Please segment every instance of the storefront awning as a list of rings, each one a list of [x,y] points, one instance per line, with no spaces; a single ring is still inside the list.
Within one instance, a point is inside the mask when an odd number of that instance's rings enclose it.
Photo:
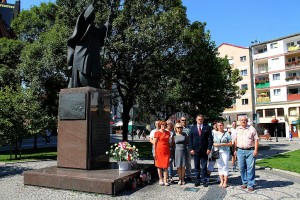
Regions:
[[[297,121],[292,121],[292,124],[299,124],[300,122],[299,120],[295,120]]]

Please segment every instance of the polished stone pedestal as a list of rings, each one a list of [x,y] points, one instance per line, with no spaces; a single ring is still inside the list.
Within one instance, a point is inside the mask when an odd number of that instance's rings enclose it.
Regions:
[[[83,169],[87,170],[92,169],[109,168],[109,158],[106,152],[109,148],[110,144],[110,96],[108,92],[90,87],[83,87],[81,88],[77,88],[61,89],[59,96],[59,109],[58,132],[58,148],[57,146],[58,153],[57,160],[58,158],[57,166],[65,168]]]
[[[123,191],[130,178],[138,176],[140,174],[140,170],[120,171],[118,169],[88,170],[73,169],[63,168],[59,168],[54,166],[41,169],[28,171],[24,172],[24,184],[29,185],[38,186],[71,190],[81,191],[86,192],[99,193],[111,195],[115,195]]]

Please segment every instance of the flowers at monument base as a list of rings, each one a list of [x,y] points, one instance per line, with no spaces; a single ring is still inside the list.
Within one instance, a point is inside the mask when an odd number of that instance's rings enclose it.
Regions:
[[[105,153],[117,161],[126,161],[133,162],[138,160],[138,155],[139,157],[138,149],[133,145],[132,147],[129,143],[125,141],[123,142],[116,143],[113,145],[111,145],[110,150]]]

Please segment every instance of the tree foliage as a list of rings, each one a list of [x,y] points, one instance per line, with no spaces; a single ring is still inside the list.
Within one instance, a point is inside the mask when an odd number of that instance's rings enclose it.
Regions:
[[[108,41],[105,54],[108,61],[106,72],[111,79],[111,83],[115,84],[121,99],[123,107],[123,113],[122,117],[123,123],[123,140],[127,140],[127,126],[130,118],[129,111],[136,102],[137,97],[143,93],[145,88],[156,81],[160,82],[159,79],[165,79],[169,69],[176,65],[176,61],[181,49],[181,45],[178,41],[182,31],[188,22],[186,17],[185,10],[180,1],[136,0],[138,1],[117,1],[116,4],[119,8],[115,10],[116,15],[113,21],[113,27],[109,42]]]
[[[23,48],[24,44],[24,43],[18,40],[14,40],[5,38],[0,38],[0,88],[5,86],[8,85],[16,85],[20,84],[20,77],[17,71],[17,66],[20,62],[20,54]]]
[[[32,42],[38,39],[39,39],[40,34],[41,34],[49,30],[54,25],[57,13],[57,8],[56,4],[50,2],[48,3],[42,3],[38,6],[34,6],[29,10],[24,10],[13,20],[11,25],[13,30],[17,35],[19,39],[24,40],[22,41]]]
[[[1,145],[5,144],[9,145],[11,150],[14,150],[15,154],[15,160],[17,157],[17,155],[21,149],[22,139],[29,135],[36,134],[40,132],[46,128],[51,120],[42,108],[36,97],[31,90],[18,87],[17,89],[7,86],[0,90],[0,143]]]
[[[128,125],[130,118],[129,113],[134,104],[138,104],[142,112],[149,113],[160,117],[167,118],[178,111],[182,111],[192,116],[201,113],[212,119],[220,115],[223,110],[231,105],[233,99],[237,97],[237,88],[235,84],[240,78],[237,71],[232,71],[227,59],[219,58],[215,44],[211,40],[209,32],[205,30],[205,23],[197,22],[190,24],[186,16],[186,10],[180,0],[167,1],[163,0],[114,0],[110,10],[110,1],[96,1],[96,25],[101,26],[107,19],[111,10],[112,27],[101,53],[104,70],[102,85],[105,89],[115,86],[123,106],[122,120],[124,125],[123,140],[127,140]],[[42,4],[27,11],[22,11],[19,17],[12,23],[20,40],[24,40],[29,42],[22,51],[19,68],[23,83],[34,90],[34,93],[38,95],[44,109],[52,116],[57,116],[58,90],[67,86],[67,78],[71,73],[67,71],[66,58],[67,52],[66,43],[75,25],[78,15],[92,0],[85,0],[75,1],[71,0],[57,0],[55,4]]]

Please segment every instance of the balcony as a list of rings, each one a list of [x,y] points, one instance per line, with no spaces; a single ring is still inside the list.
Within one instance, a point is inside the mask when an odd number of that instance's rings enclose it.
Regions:
[[[256,89],[269,88],[270,87],[270,83],[268,82],[260,81],[262,82],[255,83],[255,85]]]
[[[299,45],[294,45],[296,46],[292,46],[288,47],[288,52],[290,52],[299,50]]]
[[[300,76],[291,76],[284,79],[288,82],[293,81],[300,81]]]
[[[259,97],[256,99],[256,103],[259,104],[269,104],[271,102],[270,97],[266,96],[268,97]]]
[[[299,68],[300,66],[300,65],[299,61],[293,61],[295,62],[290,62],[286,63],[286,68],[287,70],[292,69]]]
[[[288,94],[287,96],[287,100],[290,101],[296,100],[300,100],[300,94]]]

